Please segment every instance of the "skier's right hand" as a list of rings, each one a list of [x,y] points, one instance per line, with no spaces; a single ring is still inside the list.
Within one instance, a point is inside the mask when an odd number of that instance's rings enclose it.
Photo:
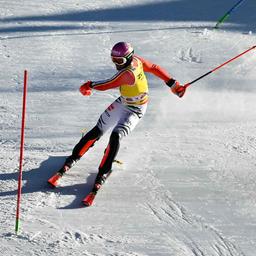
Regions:
[[[79,88],[81,94],[85,96],[90,96],[92,92],[92,88],[90,87],[92,83],[92,81],[88,81],[86,82],[82,85],[80,86],[80,90]]]

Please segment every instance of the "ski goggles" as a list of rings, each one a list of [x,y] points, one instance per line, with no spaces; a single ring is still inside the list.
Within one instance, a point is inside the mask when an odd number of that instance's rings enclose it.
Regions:
[[[111,56],[112,60],[112,62],[116,64],[117,65],[124,65],[127,61],[128,60],[124,57],[119,57]]]

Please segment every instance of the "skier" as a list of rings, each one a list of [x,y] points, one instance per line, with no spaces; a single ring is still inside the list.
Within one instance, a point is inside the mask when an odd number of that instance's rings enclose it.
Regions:
[[[108,129],[112,128],[112,132],[108,144],[101,161],[93,189],[85,203],[90,206],[96,194],[112,170],[112,164],[118,152],[121,139],[129,134],[135,127],[144,115],[146,111],[148,99],[148,84],[144,72],[148,72],[153,74],[163,80],[173,93],[180,97],[184,95],[186,88],[173,78],[161,67],[139,56],[134,54],[134,50],[130,43],[124,42],[119,42],[112,47],[111,54],[112,60],[116,67],[117,72],[112,78],[100,81],[88,81],[81,85],[80,90],[81,94],[87,96],[91,95],[92,90],[104,91],[118,87],[121,95],[102,113],[95,127],[86,134],[73,149],[72,155],[67,158],[62,168],[51,178],[47,181],[54,187],[57,186],[59,178],[71,168]]]

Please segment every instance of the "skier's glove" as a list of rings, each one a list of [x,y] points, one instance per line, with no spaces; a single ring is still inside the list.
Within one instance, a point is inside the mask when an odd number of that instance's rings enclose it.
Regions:
[[[92,88],[90,87],[92,83],[92,81],[88,81],[79,87],[81,88],[79,89],[81,94],[85,96],[90,96],[92,92]]]
[[[181,98],[185,94],[186,88],[185,86],[180,85],[180,83],[174,79],[173,78],[171,79],[166,82],[167,86],[168,86],[172,89],[170,90],[179,97]]]

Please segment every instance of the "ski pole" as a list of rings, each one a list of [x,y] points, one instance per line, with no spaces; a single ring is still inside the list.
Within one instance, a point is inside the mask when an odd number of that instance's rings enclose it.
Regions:
[[[240,57],[246,53],[256,48],[256,45],[252,47],[243,52],[229,60],[220,65],[208,72],[192,81],[188,83],[184,84],[185,89],[186,88],[192,84],[203,78],[219,69],[231,62]]]
[[[215,28],[217,29],[221,23],[223,23],[227,18],[228,20],[228,18],[233,11],[241,5],[244,0],[239,0],[233,7],[220,18],[214,28]]]
[[[16,219],[15,231],[16,233],[17,234],[19,230],[19,223],[20,209],[21,196],[22,178],[22,168],[23,162],[24,144],[24,137],[25,123],[26,105],[27,86],[27,80],[28,74],[26,69],[24,72],[24,81],[23,96],[22,115],[21,135],[20,153],[19,166],[19,170],[18,187],[17,200]]]

